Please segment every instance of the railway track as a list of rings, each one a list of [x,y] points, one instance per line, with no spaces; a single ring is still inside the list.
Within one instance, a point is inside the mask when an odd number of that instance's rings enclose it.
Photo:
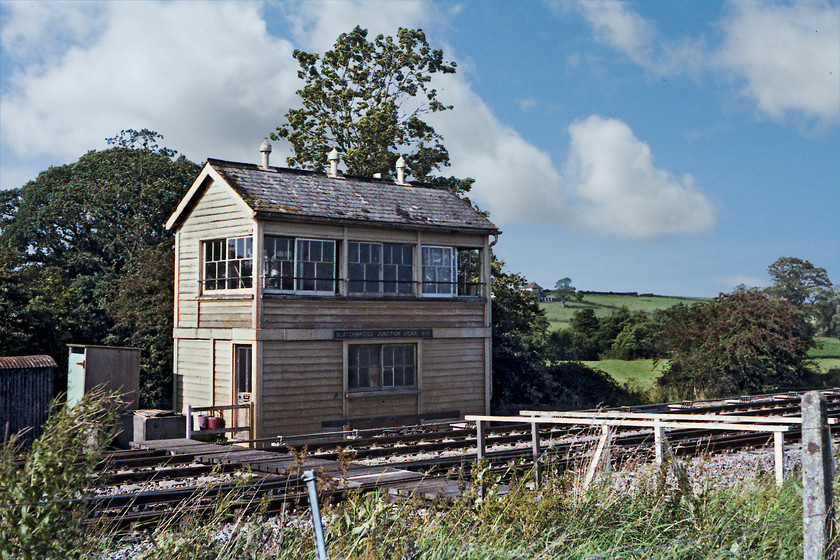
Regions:
[[[229,461],[210,459],[198,452],[150,450],[115,451],[104,456],[98,470],[103,487],[98,495],[87,498],[90,522],[122,527],[156,523],[177,515],[218,515],[221,503],[227,512],[275,512],[294,507],[304,499],[305,491],[301,477],[304,467],[315,465],[321,476],[322,492],[337,501],[347,491],[367,491],[379,488],[394,494],[407,494],[423,485],[441,489],[437,496],[452,497],[454,486],[446,479],[468,479],[476,456],[476,429],[462,422],[405,428],[393,428],[255,442],[274,451],[272,456],[252,457],[259,452],[231,452]],[[708,403],[690,407],[683,403],[637,408],[632,411],[770,416],[799,416],[799,395],[786,394]],[[712,432],[695,429],[672,430],[667,435],[678,457],[773,445],[771,433]],[[532,468],[531,429],[513,425],[499,425],[488,428],[486,459],[494,472],[503,473],[514,467],[522,470]],[[580,468],[597,436],[582,427],[554,426],[540,430],[541,451],[555,469]],[[612,442],[614,460],[620,463],[631,457],[653,457],[653,434],[625,429],[617,432]],[[276,472],[259,472],[273,456],[286,459],[287,467]],[[840,417],[840,394],[827,394],[829,416]],[[785,434],[786,443],[798,442],[801,432],[795,429]]]

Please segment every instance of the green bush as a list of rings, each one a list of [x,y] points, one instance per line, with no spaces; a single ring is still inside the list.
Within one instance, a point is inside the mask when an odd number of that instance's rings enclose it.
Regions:
[[[790,302],[770,297],[756,290],[743,290],[730,294],[723,294],[709,302],[694,306],[684,315],[681,323],[667,333],[673,349],[671,361],[659,381],[664,394],[671,398],[691,399],[763,392],[801,387],[806,383],[810,373],[807,352],[815,344],[803,316]]]

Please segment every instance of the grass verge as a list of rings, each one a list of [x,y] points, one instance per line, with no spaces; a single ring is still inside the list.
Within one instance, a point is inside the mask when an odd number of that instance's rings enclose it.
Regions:
[[[357,494],[331,508],[325,508],[328,554],[331,559],[397,560],[446,559],[459,560],[532,558],[596,559],[619,558],[676,559],[738,558],[743,559],[793,558],[802,556],[801,486],[797,477],[790,477],[782,488],[777,488],[771,476],[758,473],[749,480],[739,479],[738,486],[709,484],[699,479],[680,484],[650,466],[603,476],[594,487],[582,492],[573,475],[550,473],[540,491],[529,490],[532,480],[528,474],[507,480],[509,491],[504,495],[495,491],[501,488],[488,469],[477,468],[473,484],[481,477],[490,489],[483,499],[473,485],[464,483],[462,494],[453,502],[391,501],[380,493]],[[203,519],[154,532],[144,549],[135,551],[131,558],[154,559],[285,559],[314,558],[314,550],[307,516],[244,517],[221,527]],[[97,537],[102,544],[94,557],[106,557],[119,543],[118,539]]]

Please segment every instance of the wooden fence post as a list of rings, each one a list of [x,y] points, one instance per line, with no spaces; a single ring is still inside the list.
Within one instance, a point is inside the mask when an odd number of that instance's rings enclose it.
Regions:
[[[485,437],[485,431],[484,424],[482,420],[476,420],[477,457],[477,461],[481,462],[484,458],[486,450]]]
[[[654,437],[655,459],[655,463],[661,466],[664,461],[664,451],[666,443],[667,442],[664,430],[659,419],[654,419]]]
[[[803,528],[804,534],[803,547],[805,560],[823,560],[836,558],[836,552],[833,548],[834,524],[833,495],[833,461],[830,436],[827,419],[827,401],[818,390],[803,394],[801,403],[802,421],[803,514]]]
[[[583,484],[584,489],[588,488],[592,481],[599,466],[603,463],[606,471],[610,471],[611,453],[610,449],[611,441],[611,430],[609,425],[605,424],[601,426],[602,434],[599,440],[595,451],[589,465]]]

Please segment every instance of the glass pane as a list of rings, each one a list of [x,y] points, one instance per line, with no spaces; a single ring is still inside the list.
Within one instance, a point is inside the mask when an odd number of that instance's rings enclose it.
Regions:
[[[365,291],[371,293],[378,293],[379,291],[380,267],[376,264],[365,265],[365,277],[367,281],[365,287]]]
[[[394,368],[384,367],[383,370],[383,387],[392,387],[395,385],[394,374]]]
[[[357,345],[348,347],[348,386],[351,388],[367,388],[379,385],[378,381],[379,361],[379,346],[375,345]]]
[[[236,387],[237,392],[252,392],[251,373],[251,346],[239,345],[235,345],[235,376],[237,384]]]
[[[294,290],[293,273],[293,240],[289,238],[271,237],[266,237],[264,251],[264,273],[266,277],[266,287],[275,289],[290,290]]]
[[[353,263],[355,264],[348,264],[348,279],[352,281],[364,280],[364,275],[365,267],[363,264]]]

